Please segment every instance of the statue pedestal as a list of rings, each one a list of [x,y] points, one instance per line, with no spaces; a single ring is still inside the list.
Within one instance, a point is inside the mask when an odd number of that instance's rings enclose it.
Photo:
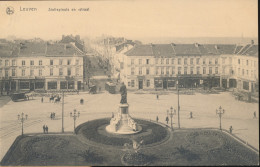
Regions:
[[[126,104],[120,104],[119,106],[119,110],[117,114],[110,120],[110,126],[109,124],[106,128],[107,131],[111,133],[124,134],[132,134],[140,132],[142,128],[133,120],[129,114],[129,106],[126,102]]]

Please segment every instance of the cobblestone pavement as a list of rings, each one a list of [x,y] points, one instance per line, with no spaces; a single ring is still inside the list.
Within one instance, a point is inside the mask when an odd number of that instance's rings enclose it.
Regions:
[[[181,128],[219,127],[219,118],[216,114],[216,110],[220,105],[225,109],[225,113],[222,118],[222,128],[228,130],[232,124],[233,129],[233,133],[250,144],[259,149],[259,109],[257,103],[248,103],[235,100],[228,91],[218,94],[212,94],[208,95],[197,93],[194,95],[180,95],[180,122]],[[35,97],[34,100],[17,102],[9,101],[7,96],[4,97],[1,97],[1,101],[4,98],[6,102],[2,107],[0,105],[0,141],[0,156],[1,160],[17,136],[21,134],[21,124],[18,120],[17,115],[23,112],[28,115],[28,120],[25,121],[24,126],[24,133],[38,133],[43,131],[42,127],[45,123],[49,128],[49,132],[61,132],[62,122],[61,116],[62,114],[62,104],[49,103],[49,99],[45,96],[43,104],[40,97]],[[76,109],[80,112],[80,116],[76,121],[76,126],[89,120],[90,120],[112,116],[112,112],[117,113],[120,99],[120,94],[110,94],[106,92],[95,94],[89,94],[84,92],[77,95],[65,95],[64,120],[64,128],[65,132],[73,132],[73,120],[70,116],[70,112]],[[155,120],[157,115],[159,118],[159,122],[166,123],[165,119],[167,112],[171,106],[177,110],[177,96],[175,93],[171,93],[159,96],[159,100],[155,99],[157,95],[142,91],[137,92],[129,92],[128,94],[129,112],[132,117]],[[175,129],[178,125],[177,122],[177,115],[173,115],[173,126]],[[51,112],[55,112],[57,117],[53,120],[49,119]],[[253,112],[257,111],[257,118],[253,119]],[[80,98],[84,98],[84,104],[80,105]],[[190,120],[190,112],[193,112],[193,118]]]

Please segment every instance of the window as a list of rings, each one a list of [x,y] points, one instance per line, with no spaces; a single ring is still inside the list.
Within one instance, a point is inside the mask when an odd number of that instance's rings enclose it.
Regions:
[[[34,69],[31,69],[30,72],[30,76],[34,76]]]
[[[59,65],[62,65],[63,64],[63,60],[61,58],[59,61]]]
[[[130,87],[131,86],[131,82],[128,82],[128,87]]]
[[[171,64],[174,64],[174,60],[175,61],[173,57],[172,59],[171,62],[172,60]]]
[[[247,69],[247,71],[247,77],[249,74]]]
[[[178,74],[181,74],[181,67],[178,67]]]
[[[147,80],[147,82],[146,86],[149,87],[150,87],[150,80]]]
[[[256,61],[254,61],[254,67],[256,67]]]
[[[12,66],[16,66],[16,60],[12,60]]]
[[[71,64],[71,60],[69,60],[71,59],[67,60],[67,65],[70,65]]]
[[[212,64],[212,60],[213,59],[209,58],[209,64]]]
[[[157,67],[156,67],[156,75],[160,74],[159,73],[158,70],[159,72],[159,68]]]
[[[187,64],[187,58],[184,58],[184,64]]]
[[[142,63],[142,59],[139,59],[139,65],[143,64]]]
[[[39,76],[42,76],[42,69],[39,69]]]
[[[0,60],[0,66],[2,66],[2,60]]]
[[[31,67],[32,66],[34,65],[34,61],[32,59],[30,62]]]
[[[225,58],[222,58],[222,64],[225,64]]]
[[[166,67],[166,74],[169,75],[169,67]]]
[[[149,72],[150,70],[148,66],[146,69],[146,74],[149,75]]]
[[[172,69],[172,73],[174,76],[175,72],[175,67],[173,65]]]
[[[240,59],[238,59],[238,64],[240,64]]]
[[[215,67],[215,74],[218,74],[218,67]]]
[[[155,59],[155,64],[158,64],[158,58]]]
[[[200,74],[200,67],[197,67],[197,74]]]
[[[209,74],[212,74],[212,67],[209,67]]]
[[[247,67],[249,64],[247,59],[246,62]]]
[[[142,75],[142,67],[139,67],[139,75]]]
[[[181,58],[178,58],[178,63],[180,66],[181,62]]]
[[[232,64],[232,57],[229,57],[229,64]]]
[[[164,60],[165,59],[161,58],[161,64],[164,64]]]
[[[59,68],[59,76],[62,76],[63,74],[63,69],[61,68]]]
[[[68,68],[67,71],[67,76],[70,76],[71,74],[71,68]]]
[[[242,69],[242,75],[244,75],[244,69]]]
[[[166,59],[166,64],[169,64],[169,59]]]
[[[12,69],[12,76],[15,76],[16,74],[16,70],[14,69]]]
[[[39,65],[42,65],[42,60],[39,60]]]
[[[79,76],[79,68],[76,68],[76,76]]]
[[[2,76],[2,69],[0,67],[0,76]]]
[[[50,60],[50,65],[53,65],[53,60]]]
[[[8,77],[9,76],[9,72],[8,69],[5,69],[5,77]]]
[[[5,60],[5,66],[9,66],[9,60]]]
[[[184,73],[186,76],[187,72],[187,67],[184,67]]]
[[[164,72],[164,67],[161,67],[161,73],[163,76]]]
[[[131,68],[131,75],[134,75],[135,68]]]
[[[207,59],[203,58],[203,64],[206,64],[206,60]]]
[[[135,87],[135,81],[133,80],[131,80],[131,87]]]
[[[25,66],[25,60],[22,60],[22,66]]]
[[[193,58],[190,58],[190,64],[193,65]]]
[[[199,64],[200,62],[200,58],[197,58],[196,60],[196,64]]]
[[[79,65],[79,61],[80,60],[76,59],[76,65]]]
[[[238,75],[240,75],[240,68],[238,68]]]
[[[25,76],[25,69],[22,69],[22,76]]]
[[[149,64],[149,59],[146,59],[146,64]]]
[[[134,65],[134,59],[131,59],[131,65]]]
[[[251,70],[251,77],[253,77],[253,70]]]
[[[215,64],[218,64],[218,58],[215,58]]]
[[[190,67],[190,74],[193,74],[193,67]]]
[[[53,76],[53,68],[50,68],[50,76]]]
[[[203,74],[206,74],[206,67],[203,67]]]
[[[222,73],[225,74],[225,67],[222,68]]]

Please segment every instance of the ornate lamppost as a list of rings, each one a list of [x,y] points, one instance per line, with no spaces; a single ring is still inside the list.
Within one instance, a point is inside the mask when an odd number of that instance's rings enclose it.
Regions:
[[[221,119],[223,114],[224,114],[225,111],[220,105],[219,109],[216,109],[216,114],[218,114],[220,119],[220,130],[222,130],[221,123]]]
[[[28,114],[24,115],[23,111],[21,115],[19,113],[18,116],[18,120],[20,120],[22,124],[22,137],[23,135],[23,124],[26,119],[27,121],[28,115],[26,115]]]
[[[74,111],[73,115],[71,111],[70,113],[70,117],[73,117],[74,121],[74,134],[75,132],[75,127],[76,119],[80,116],[80,112],[78,110],[78,113],[76,109],[74,109]]]
[[[171,106],[170,110],[171,110],[170,114],[171,120],[171,129],[173,132],[173,128],[172,121],[173,115],[176,115],[176,110],[174,108],[174,114],[173,111],[173,107]]]

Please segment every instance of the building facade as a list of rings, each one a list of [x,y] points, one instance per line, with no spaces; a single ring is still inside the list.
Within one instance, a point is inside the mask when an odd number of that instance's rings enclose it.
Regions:
[[[44,42],[36,43],[30,43],[26,42],[17,47],[18,53],[13,55],[0,55],[0,74],[1,92],[5,93],[21,91],[49,90],[59,90],[63,89],[78,90],[82,90],[83,86],[83,60],[84,54],[78,51],[73,44],[60,44],[62,43],[49,44]]]
[[[210,88],[214,87],[235,88],[251,91],[256,87],[258,79],[258,50],[257,45],[249,44],[251,45],[238,48],[236,45],[212,45],[190,44],[150,44],[148,45],[142,45],[136,46],[123,54],[120,60],[123,64],[120,72],[121,80],[126,84],[129,89],[176,89],[176,84],[178,80],[179,87],[187,88],[202,87],[206,87]],[[249,54],[250,50],[248,50],[242,54],[238,51],[246,47],[250,47],[253,51]],[[242,61],[253,63],[253,66],[244,64],[242,68]],[[242,75],[237,71],[239,68],[244,70],[244,75]],[[241,64],[237,64],[240,58]],[[246,75],[248,69],[248,77]],[[252,85],[250,86],[242,86],[244,85]]]

